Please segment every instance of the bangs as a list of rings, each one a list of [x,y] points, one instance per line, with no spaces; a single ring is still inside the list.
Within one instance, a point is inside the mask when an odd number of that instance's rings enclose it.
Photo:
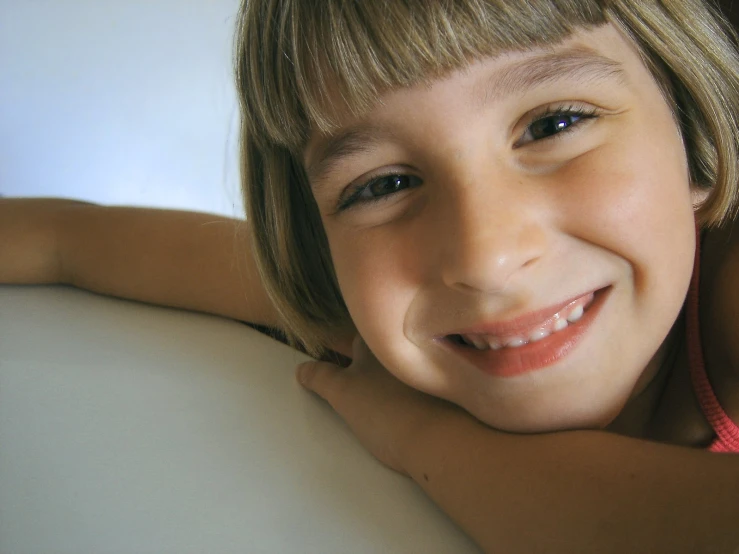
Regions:
[[[718,224],[737,213],[739,143],[739,59],[735,53],[736,38],[719,19],[713,0],[400,0],[242,0],[237,23],[235,68],[241,114],[240,145],[242,189],[256,267],[289,341],[318,357],[336,338],[357,333],[342,296],[320,214],[302,163],[302,151],[312,132],[333,133],[345,117],[361,117],[378,104],[381,95],[395,89],[426,84],[488,56],[555,46],[577,32],[610,23],[631,41],[671,105],[685,143],[691,182],[710,191],[708,199],[695,211],[700,224]]]
[[[328,133],[336,129],[341,115],[359,116],[374,106],[380,94],[391,89],[423,83],[460,68],[481,57],[561,42],[579,28],[597,26],[606,22],[604,9],[598,0],[527,0],[401,0],[397,1],[359,0],[279,0],[255,3],[248,0],[242,5],[237,34],[236,70],[245,128],[258,144],[275,143],[296,152],[307,141],[310,130]]]

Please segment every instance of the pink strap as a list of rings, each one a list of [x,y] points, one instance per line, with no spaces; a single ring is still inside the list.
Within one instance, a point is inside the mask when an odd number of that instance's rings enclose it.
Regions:
[[[700,262],[700,234],[696,242],[696,253],[693,272],[693,276],[687,298],[686,309],[687,343],[687,350],[692,383],[700,406],[704,414],[717,436],[707,449],[712,452],[739,453],[739,427],[729,417],[721,406],[710,383],[705,369],[699,321],[699,284]]]

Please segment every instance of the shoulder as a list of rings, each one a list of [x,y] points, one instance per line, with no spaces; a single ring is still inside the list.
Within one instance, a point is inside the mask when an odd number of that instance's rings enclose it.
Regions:
[[[721,405],[734,422],[739,422],[739,222],[734,222],[724,228],[706,231],[701,256],[700,323],[706,369]]]

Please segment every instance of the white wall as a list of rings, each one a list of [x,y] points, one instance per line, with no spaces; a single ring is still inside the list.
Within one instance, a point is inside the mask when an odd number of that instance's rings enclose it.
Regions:
[[[238,113],[232,82],[232,31],[239,0],[0,0],[0,194],[7,196],[63,196],[103,203],[185,208],[234,215],[242,214],[238,190],[237,153]]]

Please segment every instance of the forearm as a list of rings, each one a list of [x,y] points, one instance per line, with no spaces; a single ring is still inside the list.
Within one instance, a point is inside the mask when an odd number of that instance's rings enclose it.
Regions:
[[[163,305],[201,311],[272,326],[277,326],[277,314],[268,299],[255,265],[245,222],[209,214],[171,210],[113,207],[56,199],[2,199],[0,203],[0,283],[33,284],[68,284],[103,294]]]
[[[488,552],[522,553],[591,552],[713,552],[739,553],[739,457],[639,441],[602,432],[583,431],[529,436],[511,435],[493,431],[461,413],[452,413],[420,433],[404,454],[404,468],[438,505]]]
[[[59,215],[68,210],[73,210],[89,204],[73,200],[37,198],[30,199],[20,198],[0,199],[0,283],[13,284],[52,284],[61,282],[61,267],[56,230],[56,223]]]
[[[98,206],[88,209],[70,210],[58,217],[56,230],[61,270],[61,281],[87,290],[156,304],[201,311],[273,326],[277,323],[275,314],[257,273],[246,229],[240,228],[244,222],[209,214],[181,211]]]

